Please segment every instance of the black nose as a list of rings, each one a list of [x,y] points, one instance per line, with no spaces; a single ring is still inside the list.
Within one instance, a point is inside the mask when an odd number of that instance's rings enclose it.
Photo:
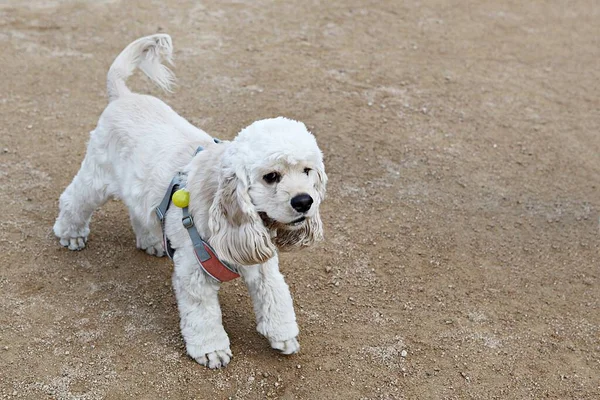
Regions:
[[[291,206],[297,211],[302,213],[306,212],[310,209],[313,202],[313,198],[309,195],[305,193],[296,196],[291,199]]]

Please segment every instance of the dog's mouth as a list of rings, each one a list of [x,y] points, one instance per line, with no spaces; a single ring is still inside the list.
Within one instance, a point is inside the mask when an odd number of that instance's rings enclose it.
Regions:
[[[268,216],[267,213],[263,212],[259,212],[259,214],[262,220],[264,225],[269,228],[276,227],[286,227],[284,226],[291,227],[296,227],[302,224],[306,219],[307,218],[303,216],[291,222],[287,223],[282,223]]]
[[[299,218],[298,219],[291,222],[285,225],[293,226],[297,226],[301,224],[301,223],[305,221],[306,217],[303,216]]]

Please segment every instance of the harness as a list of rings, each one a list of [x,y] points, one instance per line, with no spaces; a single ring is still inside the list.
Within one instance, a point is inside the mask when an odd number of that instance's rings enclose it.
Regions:
[[[188,232],[193,245],[194,254],[199,265],[203,271],[218,282],[226,282],[240,277],[236,267],[219,259],[214,250],[200,235],[195,226],[193,218],[188,209],[189,197],[189,193],[185,190],[186,174],[178,172],[171,181],[169,186],[163,199],[155,211],[160,221],[163,235],[163,245],[168,256],[172,261],[175,251],[171,246],[166,234],[165,225],[166,214],[171,202],[182,209],[182,223]],[[204,149],[200,146],[196,151],[194,156]],[[215,143],[219,143],[218,139],[214,139]]]

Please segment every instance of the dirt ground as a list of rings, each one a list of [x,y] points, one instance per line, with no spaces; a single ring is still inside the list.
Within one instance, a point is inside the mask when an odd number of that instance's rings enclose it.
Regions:
[[[82,1],[0,0],[0,335],[0,397],[8,399],[265,399],[600,399],[600,63],[600,5],[596,0],[552,1],[316,1]],[[225,370],[207,371],[185,355],[171,283],[172,263],[138,252],[124,205],[114,201],[96,212],[87,249],[72,253],[60,247],[50,230],[57,214],[57,198],[79,168],[88,136],[107,102],[104,77],[115,56],[134,38],[160,31],[173,35],[179,85],[173,94],[162,93],[139,75],[129,83],[135,90],[159,96],[192,122],[219,138],[229,139],[253,120],[282,115],[306,122],[324,150],[330,182],[322,210],[327,241],[309,250],[282,256],[282,267],[293,294],[301,331],[301,354],[289,357],[278,355],[256,331],[250,300],[241,281],[222,285],[221,304],[235,359]]]

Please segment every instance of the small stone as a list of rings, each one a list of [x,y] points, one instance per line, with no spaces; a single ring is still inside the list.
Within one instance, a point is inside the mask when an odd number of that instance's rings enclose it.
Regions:
[[[325,269],[326,272],[329,273],[333,270],[332,269],[330,266],[326,266]]]
[[[269,376],[268,372],[263,372],[263,377],[268,378]]]
[[[9,348],[8,346],[4,346],[3,349],[4,350],[6,351],[10,349]]]
[[[407,352],[406,350],[402,350],[400,355],[402,356],[400,357],[406,358],[407,356]]]
[[[341,284],[340,283],[339,281],[336,281],[334,285],[337,287]]]
[[[28,129],[32,129],[33,126],[31,125],[27,125],[26,129],[27,128]]]
[[[299,364],[295,367],[297,367],[297,369],[301,369],[301,365]]]
[[[12,396],[16,396],[18,393],[15,389],[12,393]]]
[[[69,351],[64,351],[66,352],[63,354],[68,355],[71,353]]]
[[[9,152],[8,148],[4,148],[3,151],[3,153],[8,153]]]

